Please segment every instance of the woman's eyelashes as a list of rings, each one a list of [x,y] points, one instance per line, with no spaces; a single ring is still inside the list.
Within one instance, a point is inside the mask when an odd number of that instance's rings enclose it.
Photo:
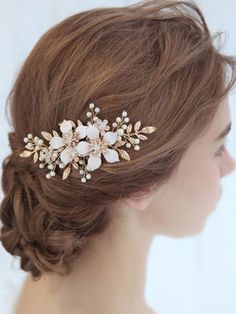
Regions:
[[[226,139],[223,145],[220,146],[220,147],[215,154],[216,157],[221,157],[226,150],[227,148],[226,149],[227,143],[227,139]]]

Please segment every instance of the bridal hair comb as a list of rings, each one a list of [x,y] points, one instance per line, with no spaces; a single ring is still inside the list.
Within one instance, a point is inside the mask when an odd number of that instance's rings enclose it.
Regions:
[[[149,126],[143,127],[140,131],[141,121],[137,121],[134,126],[134,132],[132,133],[133,124],[126,125],[129,121],[128,115],[126,111],[122,111],[122,117],[117,117],[116,122],[112,123],[112,131],[106,119],[102,120],[97,115],[100,111],[100,107],[95,107],[95,103],[90,103],[88,107],[92,110],[86,113],[88,118],[92,121],[87,121],[87,125],[83,125],[81,121],[77,119],[77,125],[71,120],[64,119],[60,124],[61,137],[55,129],[50,133],[45,131],[41,131],[42,136],[49,142],[49,146],[44,144],[44,140],[30,133],[22,140],[28,145],[25,145],[26,150],[20,153],[20,157],[28,158],[33,154],[33,162],[41,161],[39,168],[44,168],[46,164],[50,171],[45,175],[48,179],[55,175],[55,169],[58,164],[58,168],[64,168],[62,179],[64,180],[70,175],[72,165],[82,175],[81,182],[85,183],[87,180],[91,179],[91,175],[88,171],[93,171],[101,166],[102,161],[101,157],[103,156],[107,162],[112,163],[120,161],[119,156],[126,161],[130,160],[129,153],[120,147],[124,146],[129,149],[132,145],[137,152],[140,148],[139,144],[141,140],[147,140],[146,136],[139,133],[149,134],[155,131],[157,127]]]

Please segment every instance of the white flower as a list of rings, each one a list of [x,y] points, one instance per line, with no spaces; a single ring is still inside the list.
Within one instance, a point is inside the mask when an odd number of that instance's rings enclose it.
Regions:
[[[62,123],[58,124],[60,125],[60,130],[62,133],[62,137],[58,136],[53,136],[49,143],[50,143],[50,146],[54,149],[58,149],[62,147],[66,147],[65,148],[60,154],[60,158],[61,160],[65,165],[71,162],[77,154],[76,148],[71,146],[73,139],[73,133],[74,133],[72,129],[73,125],[73,121],[64,119]],[[86,131],[88,127],[86,126],[80,125],[74,130],[76,131],[78,135],[77,136],[78,140],[83,138],[86,137]]]
[[[74,158],[75,157],[77,156],[77,152],[75,148],[76,147],[68,147],[64,149],[60,154],[60,158],[63,163],[64,164],[66,165],[71,162]]]
[[[102,140],[99,136],[99,129],[93,125],[89,125],[87,129],[87,137],[89,138],[89,142],[85,141],[81,141],[76,147],[78,153],[85,156],[89,155],[88,163],[87,168],[90,172],[100,167],[101,163],[101,153],[109,163],[113,163],[119,161],[119,156],[116,150],[107,148],[108,145],[113,145],[117,140],[118,134],[115,132],[105,132]]]
[[[99,129],[100,133],[102,136],[104,135],[107,128],[108,119],[107,121],[106,119],[104,120],[98,119],[94,124],[93,122],[93,126],[97,127]]]

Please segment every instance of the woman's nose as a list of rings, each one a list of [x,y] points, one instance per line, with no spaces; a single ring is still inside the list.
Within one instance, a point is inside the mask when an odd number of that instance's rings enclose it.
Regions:
[[[227,156],[225,158],[224,162],[222,163],[221,170],[221,175],[222,177],[227,175],[236,169],[236,161],[233,157],[232,155],[227,152]]]

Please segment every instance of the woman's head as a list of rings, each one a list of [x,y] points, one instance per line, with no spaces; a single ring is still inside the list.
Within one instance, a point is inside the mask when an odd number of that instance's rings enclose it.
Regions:
[[[148,227],[152,234],[162,234],[174,237],[180,237],[194,235],[198,233],[203,229],[206,219],[215,208],[222,194],[221,179],[236,168],[236,163],[224,145],[225,138],[230,129],[231,120],[228,100],[226,97],[220,106],[216,114],[208,129],[205,133],[194,140],[185,152],[176,170],[167,182],[161,186],[158,190],[153,192],[147,191],[146,198],[136,198],[126,200],[130,207],[145,211],[141,218]],[[221,133],[224,137],[218,137]]]
[[[1,205],[2,234],[1,239],[4,246],[12,255],[20,256],[22,269],[31,272],[36,279],[44,272],[53,271],[62,274],[68,272],[81,253],[89,239],[106,230],[114,215],[111,207],[123,200],[134,200],[154,188],[155,196],[161,197],[161,191],[173,200],[181,193],[178,209],[182,204],[189,209],[189,226],[186,220],[186,228],[192,229],[193,211],[205,202],[203,210],[214,205],[219,196],[220,165],[215,159],[209,160],[207,147],[212,125],[217,128],[219,111],[228,108],[222,105],[236,80],[236,62],[234,58],[221,54],[214,46],[214,38],[210,34],[200,10],[193,4],[186,2],[150,1],[127,7],[95,9],[73,15],[53,27],[40,38],[23,65],[9,96],[12,131],[9,136],[12,152],[3,162],[2,184],[4,195]],[[75,168],[64,182],[60,173],[49,180],[45,178],[45,171],[31,160],[18,157],[25,145],[23,138],[29,133],[40,137],[40,131],[58,130],[58,125],[63,119],[80,120],[85,123],[87,107],[90,102],[96,102],[107,121],[112,121],[123,110],[128,112],[131,123],[141,120],[143,125],[155,126],[158,130],[149,136],[148,141],[142,141],[140,151],[129,150],[130,160],[111,164],[105,162],[93,174],[91,179],[84,184],[80,180],[80,175]],[[180,233],[172,232],[177,211],[174,203],[166,203],[167,199],[163,197],[164,203],[160,211],[151,206],[149,214],[171,224],[165,228],[166,233],[175,235]],[[191,178],[190,169],[197,175],[209,173],[208,181],[213,197],[209,200],[204,185],[197,194],[194,184],[190,187],[188,183]],[[192,196],[186,200],[181,189],[172,192],[172,185],[177,188],[180,179],[182,188],[191,188]],[[226,75],[230,69],[230,79]],[[224,116],[222,123],[228,122]],[[206,158],[200,153],[199,146]]]

